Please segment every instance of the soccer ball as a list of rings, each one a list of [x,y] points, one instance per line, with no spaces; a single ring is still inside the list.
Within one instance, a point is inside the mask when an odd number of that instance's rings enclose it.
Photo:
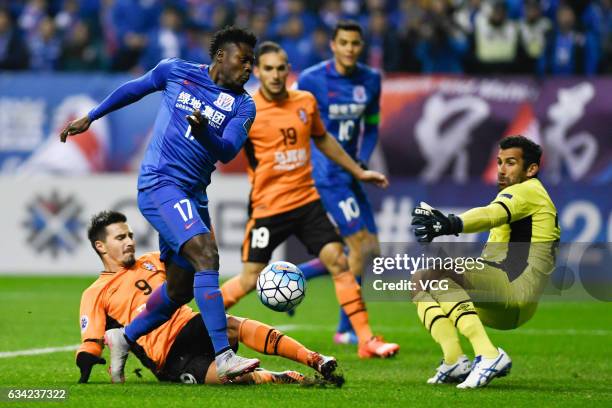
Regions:
[[[279,261],[271,263],[264,268],[259,275],[256,286],[258,296],[262,303],[271,309],[280,312],[285,312],[293,309],[302,302],[305,296],[305,279],[301,270],[295,265],[288,262]]]

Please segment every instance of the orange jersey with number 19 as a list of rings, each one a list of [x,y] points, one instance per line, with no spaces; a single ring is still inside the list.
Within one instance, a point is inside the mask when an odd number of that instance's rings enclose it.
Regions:
[[[110,328],[124,326],[134,319],[144,308],[150,294],[165,281],[166,276],[164,264],[159,260],[159,253],[149,253],[139,257],[131,268],[123,268],[116,273],[102,272],[98,279],[85,290],[82,295],[80,309],[80,322],[82,343],[77,352],[86,351],[99,357],[102,353],[102,344],[105,331]],[[169,350],[180,331],[197,313],[187,306],[183,305],[174,314],[169,321],[145,336],[136,341],[143,348],[147,358],[153,362],[159,370],[164,364]]]
[[[252,188],[250,199],[251,218],[261,218],[271,216],[289,211],[319,199],[312,176],[311,153],[311,137],[324,136],[325,130],[314,96],[309,92],[290,89],[288,98],[280,102],[267,100],[259,90],[254,97],[256,108],[256,118],[250,130],[245,148],[249,164],[248,173]]]

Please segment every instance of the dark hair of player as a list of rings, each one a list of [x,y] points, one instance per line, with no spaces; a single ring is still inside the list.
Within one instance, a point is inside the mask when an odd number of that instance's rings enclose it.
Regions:
[[[215,33],[211,41],[209,53],[213,60],[219,50],[223,48],[224,45],[229,43],[238,44],[243,43],[248,45],[252,48],[255,47],[257,40],[256,36],[251,32],[244,29],[232,26],[227,26]]]
[[[255,53],[255,65],[258,66],[259,64],[259,58],[263,55],[269,53],[275,53],[284,52],[284,50],[278,43],[271,41],[265,41],[258,46]]]
[[[95,247],[95,241],[104,241],[107,235],[106,228],[108,226],[117,223],[123,223],[127,221],[127,217],[122,213],[115,211],[103,211],[92,216],[88,229],[88,238],[94,250],[98,253]]]
[[[344,19],[338,21],[334,29],[332,39],[335,39],[337,35],[340,30],[355,31],[359,33],[363,39],[363,30],[361,26],[357,21]]]
[[[523,154],[524,170],[526,170],[532,164],[537,164],[539,167],[542,153],[542,149],[538,144],[521,135],[514,136],[509,136],[502,139],[499,144],[499,147],[503,150],[511,148],[520,148]]]

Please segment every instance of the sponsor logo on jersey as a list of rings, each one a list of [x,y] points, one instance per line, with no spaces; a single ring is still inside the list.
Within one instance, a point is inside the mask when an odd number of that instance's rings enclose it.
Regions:
[[[87,329],[89,320],[87,315],[83,315],[80,319],[80,326],[81,332],[83,332]]]
[[[333,120],[338,119],[360,119],[364,112],[367,105],[363,104],[349,103],[351,104],[330,104],[328,113],[329,119]]]
[[[203,115],[209,120],[209,124],[216,128],[219,128],[223,122],[226,117],[226,115],[218,111],[207,105],[206,106],[203,113]]]
[[[300,167],[304,166],[308,161],[308,156],[305,148],[298,149],[293,149],[282,151],[275,151],[275,161],[274,170],[282,170],[286,171],[293,170]]]
[[[233,105],[235,98],[232,96],[228,94],[221,92],[223,93],[220,93],[216,101],[213,102],[213,104],[223,110],[227,111],[231,111],[233,107]]]
[[[175,106],[180,108],[186,110],[193,112],[193,110],[197,110],[201,109],[202,103],[199,99],[193,96],[190,93],[182,91],[178,96]]]
[[[148,262],[144,262],[143,265],[144,268],[150,271],[155,271],[156,269],[154,265],[152,263]]]
[[[305,124],[309,123],[308,122],[308,117],[305,109],[301,108],[299,108],[297,112],[298,114],[299,119]]]
[[[367,99],[367,96],[365,88],[363,85],[356,85],[353,89],[353,100],[358,103],[365,103]]]
[[[190,113],[196,110],[201,110],[203,115],[208,119],[209,125],[215,128],[220,128],[226,117],[226,115],[218,111],[212,107],[203,103],[201,100],[193,96],[190,93],[182,91],[178,96],[174,107],[190,112]],[[224,94],[232,98],[233,105],[233,99],[230,95]]]
[[[513,196],[512,195],[507,193],[500,194],[501,197],[506,197],[504,198],[512,199]]]

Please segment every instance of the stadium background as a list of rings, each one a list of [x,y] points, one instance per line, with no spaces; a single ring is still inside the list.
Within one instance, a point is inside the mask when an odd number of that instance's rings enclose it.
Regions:
[[[109,207],[127,212],[142,252],[157,249],[157,237],[135,208],[137,170],[161,98],[156,94],[95,122],[87,133],[59,144],[58,131],[68,121],[85,113],[118,85],[143,72],[163,57],[176,56],[208,63],[207,46],[211,32],[228,23],[250,26],[262,39],[278,39],[288,50],[296,71],[329,56],[327,41],[330,29],[340,17],[354,17],[367,28],[365,62],[384,71],[380,141],[370,166],[388,172],[392,183],[388,190],[370,190],[382,242],[411,242],[410,210],[421,199],[454,213],[490,201],[494,194],[496,142],[506,134],[522,133],[542,144],[545,151],[541,177],[558,208],[564,242],[612,242],[612,136],[609,123],[612,110],[611,1],[429,0],[244,1],[186,0],[166,3],[154,0],[0,0],[0,274],[0,387],[68,389],[74,406],[142,406],[143,400],[152,405],[251,404],[256,401],[285,406],[391,406],[492,405],[510,401],[512,406],[611,406],[609,349],[612,319],[610,305],[590,298],[583,302],[545,301],[527,326],[511,332],[490,331],[491,338],[512,354],[515,364],[512,375],[476,393],[459,393],[452,387],[433,388],[423,383],[439,359],[439,352],[408,302],[369,302],[374,330],[401,344],[402,352],[392,361],[359,361],[353,348],[331,344],[337,320],[337,308],[329,278],[308,282],[308,294],[294,319],[265,309],[250,295],[231,312],[271,323],[313,348],[338,357],[348,382],[338,393],[292,387],[188,387],[162,386],[132,358],[128,361],[127,385],[110,389],[104,368],[96,366],[89,385],[75,385],[78,374],[73,358],[78,340],[78,304],[81,291],[94,280],[101,267],[85,236],[89,215]],[[222,275],[237,273],[249,189],[243,156],[216,172],[211,192],[211,209],[221,251]],[[306,256],[291,242],[277,253],[276,258],[298,261]],[[273,357],[262,356],[265,368],[305,370]],[[255,79],[248,84],[249,92],[257,88]]]
[[[209,63],[206,46],[213,31],[229,23],[248,25],[263,39],[277,39],[288,51],[295,72],[328,56],[329,31],[340,17],[350,17],[362,22],[367,35],[363,61],[384,71],[380,141],[370,166],[388,173],[393,184],[386,192],[374,189],[369,194],[376,210],[381,242],[411,242],[410,211],[417,200],[427,200],[443,209],[457,212],[489,201],[494,194],[496,142],[504,135],[521,133],[542,144],[545,152],[541,176],[559,210],[563,242],[612,241],[611,195],[612,175],[612,141],[609,124],[612,102],[612,85],[610,52],[612,15],[611,1],[477,1],[351,0],[316,2],[289,0],[258,2],[119,0],[0,1],[0,164],[0,185],[3,195],[1,229],[12,233],[0,236],[1,273],[95,274],[100,268],[84,235],[89,215],[110,207],[128,212],[142,251],[157,249],[155,234],[135,208],[135,176],[151,130],[160,97],[156,94],[95,122],[88,132],[61,145],[56,137],[66,122],[86,113],[118,85],[152,67],[160,58],[176,56]],[[244,172],[245,160],[242,154],[229,165],[221,166],[211,189],[211,210],[220,243],[223,275],[233,275],[240,269],[239,250],[243,236],[249,187]],[[305,257],[291,241],[275,257],[299,260]],[[251,93],[258,86],[254,77],[246,86]]]

